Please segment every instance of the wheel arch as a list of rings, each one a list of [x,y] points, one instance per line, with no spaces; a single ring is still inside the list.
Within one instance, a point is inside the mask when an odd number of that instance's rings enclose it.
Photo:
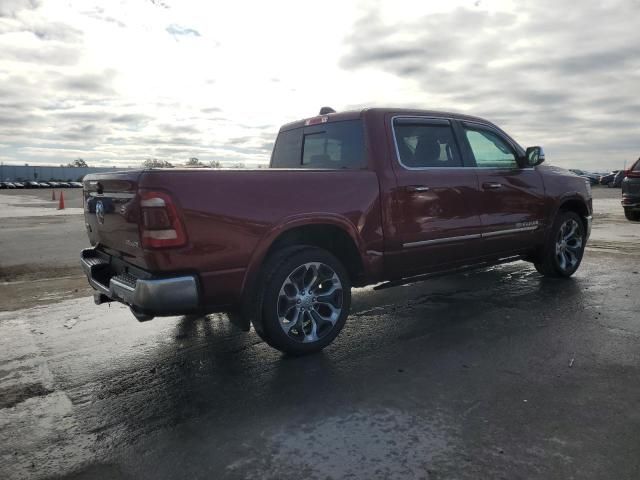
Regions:
[[[564,196],[559,202],[553,218],[559,213],[563,211],[571,211],[579,215],[582,220],[585,230],[585,232],[589,230],[589,224],[588,219],[591,214],[591,210],[586,200],[579,195],[575,194]]]
[[[259,243],[253,254],[248,267],[243,284],[243,292],[250,288],[257,278],[266,259],[275,251],[285,246],[304,245],[310,245],[325,249],[337,257],[344,265],[350,277],[352,284],[358,285],[360,280],[366,276],[366,265],[362,255],[362,241],[354,225],[342,216],[313,215],[313,218],[292,218],[284,221],[270,231]]]

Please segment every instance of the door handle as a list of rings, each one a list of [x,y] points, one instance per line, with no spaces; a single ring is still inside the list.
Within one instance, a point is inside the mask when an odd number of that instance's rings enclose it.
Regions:
[[[482,185],[484,189],[497,189],[502,188],[503,185],[501,183],[487,182]]]
[[[405,191],[410,192],[425,192],[430,190],[430,187],[423,185],[411,185],[405,187]]]

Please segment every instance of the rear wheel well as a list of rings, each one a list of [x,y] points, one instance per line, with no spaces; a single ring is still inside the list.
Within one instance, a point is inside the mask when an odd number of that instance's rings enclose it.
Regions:
[[[270,247],[265,258],[267,258],[278,250],[285,247],[299,245],[309,245],[318,247],[328,251],[338,258],[348,272],[352,284],[357,286],[362,280],[364,269],[361,256],[355,243],[349,234],[341,228],[334,225],[324,224],[317,225],[307,225],[293,228],[282,233],[273,243]]]

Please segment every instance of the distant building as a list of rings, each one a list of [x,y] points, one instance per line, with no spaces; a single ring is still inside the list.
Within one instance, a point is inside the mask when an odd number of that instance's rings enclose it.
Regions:
[[[0,167],[0,181],[79,181],[86,175],[90,173],[110,172],[128,169],[121,167],[67,167],[45,166],[17,165],[8,165],[2,164]]]

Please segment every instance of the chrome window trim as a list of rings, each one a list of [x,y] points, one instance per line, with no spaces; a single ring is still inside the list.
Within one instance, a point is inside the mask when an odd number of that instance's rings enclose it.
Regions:
[[[474,160],[477,166],[477,161],[475,158],[475,154],[466,135],[467,130],[464,125],[467,123],[472,131],[475,125],[480,129],[484,129],[496,135],[501,139],[506,142],[508,146],[512,149],[514,156],[514,160],[516,163],[516,167],[478,167],[476,168],[491,169],[513,171],[524,169],[532,169],[535,167],[529,167],[521,168],[518,162],[518,147],[513,139],[512,139],[504,132],[494,126],[471,120],[461,120],[460,123],[472,153],[474,156]]]
[[[398,146],[394,123],[396,119],[406,119],[447,121],[453,132],[452,120],[457,120],[452,117],[439,117],[429,116],[407,115],[396,115],[391,117],[391,132],[395,148],[396,160],[401,167],[409,171],[416,171],[433,170],[437,171],[458,170],[487,170],[506,171],[510,172],[517,171],[533,171],[536,167],[519,167],[515,168],[487,167],[468,167],[464,166],[456,167],[411,167],[407,166],[402,162]],[[481,126],[491,130],[491,126],[478,122],[469,122],[466,120],[458,120],[463,123],[466,122]],[[509,140],[509,145],[516,150]],[[460,155],[463,155],[460,150]],[[497,131],[495,133],[502,133]]]

